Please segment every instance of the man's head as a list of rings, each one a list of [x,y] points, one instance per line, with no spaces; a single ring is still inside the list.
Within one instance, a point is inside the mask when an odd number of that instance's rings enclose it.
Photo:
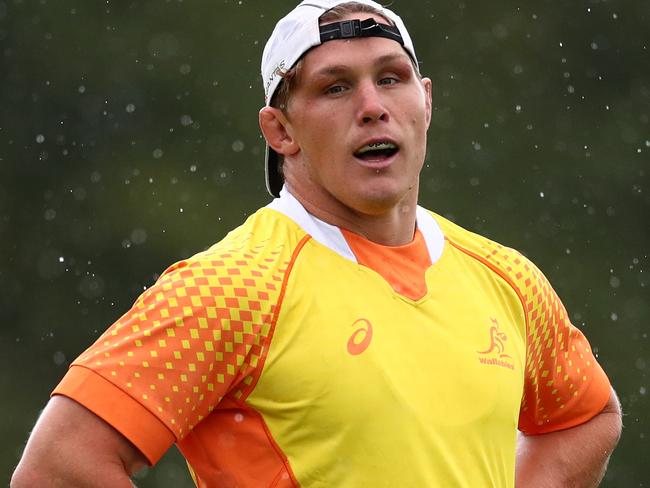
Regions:
[[[346,201],[350,193],[338,196],[336,187],[344,188],[346,182],[355,181],[365,189],[377,195],[391,186],[397,192],[417,185],[417,175],[423,161],[430,110],[430,80],[420,78],[412,42],[401,20],[392,12],[371,1],[350,2],[316,0],[304,2],[278,23],[264,51],[262,66],[267,105],[260,113],[260,124],[268,143],[267,188],[276,197],[285,179],[277,167],[278,154],[291,164],[294,186],[308,187],[354,207],[354,201]],[[291,183],[291,175],[287,174],[287,184]],[[375,145],[368,152],[367,144]]]
[[[403,46],[411,58],[417,71],[417,60],[412,41],[401,19],[394,13],[371,0],[342,1],[338,0],[305,0],[278,22],[265,47],[262,58],[262,73],[266,105],[286,109],[292,89],[300,69],[302,57],[311,49],[330,39],[358,35],[379,35],[394,36]],[[282,157],[267,145],[266,165],[267,189],[274,196],[278,196],[283,182],[280,165]],[[367,25],[363,26],[364,32],[347,31],[361,28],[350,23],[343,25],[336,23],[349,13],[362,13],[379,15],[382,25],[391,27],[392,32],[388,32],[385,27],[378,30]],[[321,33],[321,26],[331,24],[330,32]]]

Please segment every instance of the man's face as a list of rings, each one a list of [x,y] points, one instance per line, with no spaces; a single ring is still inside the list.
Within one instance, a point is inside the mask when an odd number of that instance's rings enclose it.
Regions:
[[[295,153],[285,155],[285,171],[287,183],[303,195],[307,195],[311,203],[334,212],[343,207],[356,213],[378,215],[401,205],[414,206],[417,200],[418,178],[425,157],[426,135],[431,113],[431,80],[419,78],[406,52],[397,42],[384,38],[370,37],[329,41],[306,54],[289,101],[286,130],[295,143]],[[370,14],[353,14],[348,18],[369,18]],[[386,23],[383,18],[374,19]]]

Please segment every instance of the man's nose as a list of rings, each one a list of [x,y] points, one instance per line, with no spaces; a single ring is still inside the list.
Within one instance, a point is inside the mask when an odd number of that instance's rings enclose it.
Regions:
[[[384,103],[379,87],[375,83],[367,82],[359,85],[357,94],[358,98],[358,119],[361,124],[366,124],[377,121],[382,121],[387,122],[389,119],[389,114],[387,108]]]

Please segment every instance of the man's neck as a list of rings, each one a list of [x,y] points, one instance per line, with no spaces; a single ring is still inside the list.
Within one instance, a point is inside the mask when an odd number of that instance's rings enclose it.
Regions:
[[[413,188],[400,202],[384,211],[373,213],[363,213],[344,205],[338,201],[330,201],[314,197],[309,191],[302,191],[287,184],[287,189],[303,206],[310,214],[327,223],[350,231],[376,243],[389,246],[397,246],[407,244],[412,241],[416,227],[417,187]]]

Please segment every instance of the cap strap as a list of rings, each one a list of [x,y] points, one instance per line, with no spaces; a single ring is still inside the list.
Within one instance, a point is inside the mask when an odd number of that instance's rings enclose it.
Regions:
[[[403,38],[396,27],[386,24],[380,24],[375,20],[371,18],[362,21],[356,19],[332,23],[320,26],[320,37],[321,43],[336,39],[343,39],[357,37],[384,37],[399,42],[403,47],[404,43]]]

